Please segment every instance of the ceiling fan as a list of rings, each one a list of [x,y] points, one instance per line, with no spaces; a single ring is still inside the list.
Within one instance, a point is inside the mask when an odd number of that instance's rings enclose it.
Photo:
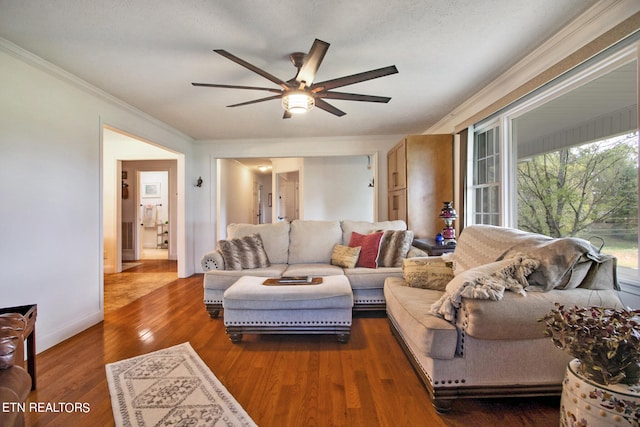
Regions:
[[[290,80],[284,81],[222,49],[216,49],[215,52],[240,65],[279,85],[281,89],[262,87],[203,83],[191,83],[195,86],[266,91],[276,93],[276,95],[231,105],[226,107],[237,107],[281,98],[282,105],[285,110],[283,119],[291,118],[292,114],[305,113],[315,106],[339,117],[347,114],[324,100],[331,99],[386,103],[392,98],[386,97],[339,92],[330,91],[333,89],[397,73],[399,72],[395,66],[390,66],[321,82],[314,83],[315,76],[330,45],[329,43],[315,39],[308,53],[297,52],[290,54],[290,60],[298,70],[296,76]]]

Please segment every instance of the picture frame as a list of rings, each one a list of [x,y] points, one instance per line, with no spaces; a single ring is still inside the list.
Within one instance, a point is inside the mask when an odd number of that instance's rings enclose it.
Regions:
[[[142,198],[160,198],[161,194],[160,191],[161,187],[159,186],[162,185],[158,182],[159,183],[143,183],[142,186]]]

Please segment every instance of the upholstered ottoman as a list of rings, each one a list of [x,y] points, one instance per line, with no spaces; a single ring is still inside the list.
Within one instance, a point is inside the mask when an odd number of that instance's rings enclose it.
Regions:
[[[322,283],[317,284],[275,285],[264,285],[265,277],[243,276],[223,293],[224,320],[226,331],[232,342],[237,343],[241,341],[244,333],[266,334],[337,334],[339,342],[346,343],[349,339],[352,320],[353,296],[350,284],[346,276],[342,275],[322,276]]]

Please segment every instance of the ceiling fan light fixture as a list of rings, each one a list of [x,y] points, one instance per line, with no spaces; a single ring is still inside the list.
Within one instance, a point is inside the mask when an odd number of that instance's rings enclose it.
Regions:
[[[293,91],[283,96],[282,101],[282,105],[284,109],[292,114],[302,114],[307,112],[313,108],[315,104],[314,98],[308,94],[302,91]]]

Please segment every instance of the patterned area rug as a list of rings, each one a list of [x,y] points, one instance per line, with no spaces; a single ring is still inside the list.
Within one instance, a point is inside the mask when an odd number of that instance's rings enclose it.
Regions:
[[[106,365],[107,377],[116,427],[117,426],[257,426],[245,411],[213,374],[187,342],[176,346]]]

